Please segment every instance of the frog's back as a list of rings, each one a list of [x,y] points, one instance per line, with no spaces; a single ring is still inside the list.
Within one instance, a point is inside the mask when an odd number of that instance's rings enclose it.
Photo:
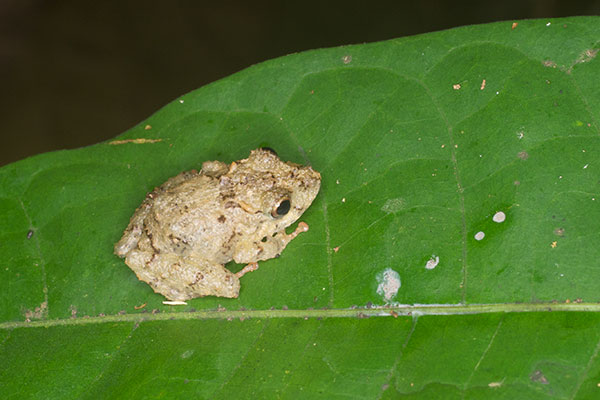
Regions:
[[[145,227],[153,243],[159,250],[184,255],[191,253],[200,254],[209,259],[222,248],[222,243],[226,237],[229,237],[229,227],[223,214],[221,197],[217,178],[198,174],[194,177],[169,188],[156,197],[145,219]]]
[[[206,231],[205,225],[208,216],[219,200],[218,185],[217,179],[207,176],[193,170],[184,172],[169,179],[163,184],[150,192],[131,218],[130,222],[121,239],[115,246],[115,253],[122,257],[137,247],[142,238],[148,238],[158,250],[170,252],[179,252],[187,246],[181,246],[194,241],[193,238]]]

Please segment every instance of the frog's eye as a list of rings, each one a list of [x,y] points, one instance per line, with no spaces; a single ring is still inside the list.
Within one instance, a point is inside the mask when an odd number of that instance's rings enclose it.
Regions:
[[[288,198],[284,198],[277,206],[272,209],[271,215],[275,218],[279,218],[285,215],[289,212],[291,205],[290,201]]]

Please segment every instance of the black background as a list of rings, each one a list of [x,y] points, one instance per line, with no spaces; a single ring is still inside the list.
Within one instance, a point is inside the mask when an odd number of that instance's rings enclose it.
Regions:
[[[303,50],[376,41],[440,30],[458,26],[496,21],[600,14],[600,1],[514,0],[497,2],[485,1],[325,1],[226,1],[210,3],[199,1],[83,1],[0,0],[0,122],[1,142],[0,165],[46,151],[84,146],[114,137],[145,118],[176,97],[259,62]]]

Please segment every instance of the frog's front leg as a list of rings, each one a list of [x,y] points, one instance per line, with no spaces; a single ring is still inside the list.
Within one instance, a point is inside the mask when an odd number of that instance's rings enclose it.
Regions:
[[[283,229],[272,236],[265,236],[262,240],[257,242],[245,241],[239,242],[236,246],[233,256],[234,261],[238,263],[247,263],[247,265],[235,275],[239,278],[247,273],[258,269],[258,261],[265,260],[278,257],[287,245],[287,244],[301,233],[307,231],[309,227],[305,222],[300,222],[294,232],[287,235]]]
[[[241,270],[234,274],[238,277],[238,279],[245,275],[246,273],[254,271],[258,269],[258,267],[259,267],[257,262],[253,262],[249,263]]]
[[[299,235],[300,233],[308,231],[309,227],[305,222],[300,222],[295,230],[291,234],[286,234],[285,230],[282,230],[276,233],[272,238],[274,240],[279,241],[279,251],[277,255],[286,247],[288,243]],[[269,240],[266,241],[269,243]]]

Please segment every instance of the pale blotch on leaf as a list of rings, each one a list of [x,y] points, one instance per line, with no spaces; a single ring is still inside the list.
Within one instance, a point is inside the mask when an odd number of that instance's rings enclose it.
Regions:
[[[432,255],[430,259],[427,262],[425,266],[425,267],[427,270],[431,270],[435,268],[439,263],[439,256],[433,255]]]
[[[541,370],[535,370],[530,376],[531,381],[543,384],[548,384],[549,382],[548,380]]]
[[[476,240],[480,241],[485,237],[485,233],[481,231],[478,232],[474,235],[476,236],[474,236]]]
[[[399,211],[404,208],[404,206],[405,202],[403,198],[395,198],[391,199],[388,199],[385,204],[381,207],[381,211],[382,211],[389,214],[391,213],[395,213]]]
[[[497,223],[501,223],[505,221],[506,217],[505,213],[501,211],[497,212],[496,212],[493,217],[493,221]]]
[[[394,270],[390,268],[386,268],[385,270],[379,273],[376,277],[378,285],[377,290],[377,294],[383,297],[386,302],[390,302],[396,296],[398,291],[401,286],[401,280],[399,274]]]
[[[185,359],[188,358],[194,354],[194,350],[189,350],[185,351],[185,352],[181,354],[181,358]]]

